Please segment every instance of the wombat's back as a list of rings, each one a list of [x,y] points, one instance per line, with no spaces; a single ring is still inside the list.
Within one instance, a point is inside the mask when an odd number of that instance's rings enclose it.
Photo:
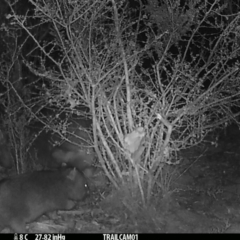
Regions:
[[[18,232],[25,232],[25,224],[34,220],[43,214],[47,212],[61,209],[65,210],[73,208],[75,204],[74,201],[82,200],[87,195],[86,182],[84,177],[81,173],[74,169],[66,169],[58,171],[44,171],[36,172],[20,175],[4,180],[0,184],[0,225],[4,227],[9,227]]]

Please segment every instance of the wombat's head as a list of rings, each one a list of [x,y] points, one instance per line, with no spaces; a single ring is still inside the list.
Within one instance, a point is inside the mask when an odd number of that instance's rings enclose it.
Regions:
[[[106,176],[102,169],[101,169],[97,167],[91,167],[83,170],[83,173],[86,178],[88,182],[88,186],[91,191],[94,190],[104,190],[107,186],[108,181]]]
[[[76,201],[83,200],[89,193],[89,191],[86,178],[85,177],[82,173],[75,168],[71,169],[67,169],[67,175],[66,175],[68,183],[67,186],[68,187],[67,192],[69,199]]]

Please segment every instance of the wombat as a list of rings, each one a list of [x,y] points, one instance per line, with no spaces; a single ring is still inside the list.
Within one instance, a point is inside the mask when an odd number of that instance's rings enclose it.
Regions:
[[[103,171],[98,167],[94,167],[92,164],[93,160],[92,162],[91,156],[90,158],[87,157],[89,156],[84,154],[82,155],[81,156],[81,152],[74,151],[70,151],[66,152],[59,148],[58,148],[53,151],[52,155],[56,162],[66,166],[76,168],[83,173],[87,180],[89,187],[90,190],[99,189],[103,188],[102,189],[106,186],[107,182],[107,179]]]
[[[92,167],[87,168],[83,170],[83,173],[87,180],[89,189],[92,191],[93,190],[102,190],[106,188],[108,181],[106,176],[101,168],[92,166]]]
[[[42,171],[29,173],[15,176],[8,179],[5,179],[0,182],[0,225],[2,228],[9,227],[15,232],[25,232],[26,223],[34,221],[35,219],[48,212],[58,210],[67,210],[72,209],[75,205],[75,201],[83,200],[86,196],[88,191],[86,180],[82,173],[75,169],[65,168],[57,171]]]

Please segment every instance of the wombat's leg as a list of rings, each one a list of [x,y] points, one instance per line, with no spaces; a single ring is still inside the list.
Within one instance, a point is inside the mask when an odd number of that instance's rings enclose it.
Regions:
[[[11,228],[14,232],[15,233],[25,233],[26,231],[26,225],[23,221],[15,220],[11,222]]]
[[[73,208],[75,208],[73,207],[77,204],[75,202],[71,200],[67,200],[66,209],[69,210]]]

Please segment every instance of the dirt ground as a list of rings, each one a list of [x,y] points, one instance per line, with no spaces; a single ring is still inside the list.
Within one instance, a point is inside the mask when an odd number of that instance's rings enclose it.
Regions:
[[[215,139],[210,137],[201,145],[181,152],[180,156],[182,161],[180,165],[176,167],[174,177],[169,190],[165,193],[163,197],[156,193],[153,198],[153,203],[147,207],[142,207],[136,198],[129,198],[124,191],[116,192],[112,191],[110,187],[102,191],[95,192],[86,201],[79,204],[78,208],[72,211],[60,211],[55,215],[50,218],[44,216],[34,223],[28,224],[29,232],[43,232],[54,233],[58,232],[91,233],[117,233],[121,232],[128,233],[240,233],[240,130],[235,126],[230,126],[227,130],[219,133],[217,144],[210,144]]]

